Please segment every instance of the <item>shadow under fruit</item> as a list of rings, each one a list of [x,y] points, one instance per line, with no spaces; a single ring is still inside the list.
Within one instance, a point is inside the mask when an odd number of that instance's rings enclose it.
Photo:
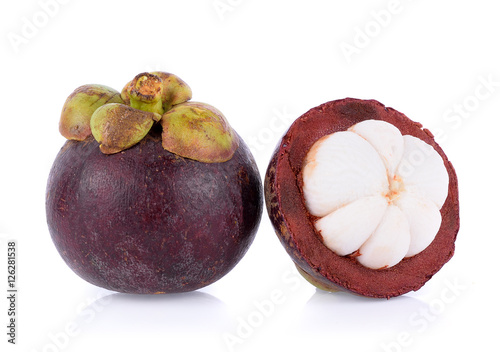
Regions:
[[[242,258],[254,239],[262,214],[262,186],[257,166],[248,148],[218,110],[206,104],[185,102],[191,98],[191,90],[178,77],[166,73],[140,74],[120,92],[92,93],[89,89],[79,88],[86,96],[77,101],[85,106],[83,113],[73,111],[66,117],[65,112],[75,98],[70,96],[66,102],[61,119],[61,131],[68,140],[57,156],[49,176],[46,197],[47,220],[53,242],[67,265],[78,275],[92,284],[116,291],[130,293],[167,293],[192,291],[213,283],[229,272]],[[77,131],[75,139],[71,137],[71,130]],[[82,130],[92,131],[82,137]],[[122,138],[124,128],[129,135]],[[123,117],[133,117],[123,123]]]

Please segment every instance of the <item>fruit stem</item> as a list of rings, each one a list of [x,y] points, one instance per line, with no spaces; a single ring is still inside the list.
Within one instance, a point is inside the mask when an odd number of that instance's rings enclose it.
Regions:
[[[163,82],[161,78],[155,75],[148,73],[141,73],[135,77],[127,89],[130,97],[130,106],[133,108],[162,115],[163,113],[162,100],[161,100],[163,88]]]

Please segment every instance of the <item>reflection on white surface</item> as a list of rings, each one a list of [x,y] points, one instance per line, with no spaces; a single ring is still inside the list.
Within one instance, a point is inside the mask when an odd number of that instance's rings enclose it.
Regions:
[[[293,345],[305,348],[320,348],[327,344],[331,346],[332,350],[349,350],[382,351],[386,349],[404,347],[405,351],[412,345],[415,329],[409,323],[409,319],[417,312],[427,309],[427,304],[413,297],[403,296],[392,298],[388,300],[363,297],[344,292],[329,293],[318,289],[304,305],[298,314],[297,320],[290,333],[294,337]],[[401,336],[408,340],[402,340],[407,345],[403,346],[396,340]]]
[[[221,338],[222,333],[227,330],[230,323],[230,318],[225,304],[221,301],[208,293],[198,291],[179,294],[151,295],[136,295],[117,293],[111,293],[79,308],[79,312],[73,321],[68,324],[72,329],[50,335],[45,344],[39,345],[36,351],[53,348],[63,348],[70,351],[85,351],[100,346],[103,350],[107,349],[116,350],[137,350],[153,348],[165,348],[169,346],[178,346],[187,351],[203,349],[208,346],[214,350],[221,350],[225,347]]]
[[[211,333],[224,330],[229,320],[224,303],[213,296],[203,292],[197,291],[179,294],[151,295],[136,295],[116,293],[100,298],[81,311],[77,318],[81,323],[83,333],[90,334],[98,334],[103,331],[120,334],[133,332],[141,334],[154,332],[175,333],[191,332],[202,333]]]
[[[314,327],[314,331],[319,332],[322,330],[338,329],[352,332],[360,328],[361,325],[372,331],[397,331],[408,322],[408,317],[414,313],[427,306],[424,302],[412,297],[406,296],[395,297],[388,300],[363,297],[344,292],[340,292],[330,293],[317,289],[315,294],[309,300],[304,307],[300,321],[300,328],[310,331],[310,327]]]

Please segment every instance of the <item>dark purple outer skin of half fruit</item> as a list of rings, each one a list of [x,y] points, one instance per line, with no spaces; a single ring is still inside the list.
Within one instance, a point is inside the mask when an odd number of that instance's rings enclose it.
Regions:
[[[46,199],[47,220],[53,242],[64,260],[74,272],[92,284],[111,290],[128,293],[170,293],[192,291],[212,283],[224,276],[239,262],[253,241],[261,218],[263,205],[261,179],[252,155],[242,140],[232,159],[223,163],[207,164],[177,156],[163,149],[159,132],[152,133],[132,148],[113,155],[104,155],[92,136],[82,142],[67,141],[57,156],[49,176]]]
[[[434,140],[432,134],[418,123],[412,121],[401,113],[374,100],[362,100],[348,98],[329,102],[310,110],[295,121],[279,143],[273,155],[266,173],[264,189],[267,208],[271,221],[282,244],[297,266],[304,271],[310,281],[323,288],[334,290],[346,290],[366,297],[387,298],[394,297],[420,288],[453,256],[455,240],[459,229],[459,210],[457,177],[453,167],[442,150]],[[442,157],[449,175],[449,189],[448,196],[441,210],[442,222],[440,229],[433,242],[422,252],[410,258],[406,258],[395,266],[387,269],[375,270],[364,267],[353,258],[338,256],[324,245],[314,228],[312,216],[306,211],[302,190],[302,177],[301,172],[304,159],[311,146],[321,137],[338,131],[344,131],[355,124],[368,119],[383,120],[396,126],[403,135],[409,134],[421,139],[432,146]]]

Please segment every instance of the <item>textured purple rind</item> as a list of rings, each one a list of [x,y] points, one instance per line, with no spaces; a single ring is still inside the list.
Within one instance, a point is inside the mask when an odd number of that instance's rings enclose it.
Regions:
[[[132,293],[169,293],[191,291],[213,283],[231,270],[246,253],[254,238],[260,221],[263,207],[261,179],[255,162],[248,148],[242,140],[232,159],[223,163],[202,163],[177,156],[163,149],[160,134],[153,132],[136,146],[114,155],[105,155],[99,150],[98,143],[91,137],[82,142],[67,141],[56,158],[49,176],[46,197],[47,222],[54,244],[64,260],[74,272],[92,284],[119,292]]]
[[[427,282],[454,254],[454,244],[459,228],[459,207],[457,177],[453,167],[442,150],[434,140],[432,134],[418,123],[414,122],[401,113],[374,100],[363,100],[348,98],[325,103],[308,111],[294,122],[277,146],[267,169],[264,186],[266,204],[269,217],[282,244],[295,263],[312,283],[324,289],[345,290],[367,297],[386,298],[398,296],[413,290],[417,290]],[[383,120],[395,125],[403,135],[409,134],[419,138],[432,146],[442,157],[449,176],[449,187],[448,196],[441,210],[442,222],[440,229],[433,242],[422,252],[390,268],[382,270],[372,270],[361,265],[354,258],[338,256],[326,247],[314,230],[312,219],[305,207],[301,185],[301,172],[304,159],[311,146],[321,137],[338,131],[345,131],[354,124],[369,119]]]

